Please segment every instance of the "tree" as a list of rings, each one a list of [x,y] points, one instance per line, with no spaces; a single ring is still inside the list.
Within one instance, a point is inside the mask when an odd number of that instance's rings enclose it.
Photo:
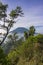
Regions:
[[[8,5],[0,3],[0,19],[3,24],[4,22],[3,26],[2,24],[0,24],[0,28],[4,29],[5,31],[6,29],[6,34],[0,44],[0,45],[3,44],[3,43],[5,40],[7,36],[8,35],[11,28],[15,22],[15,19],[19,18],[18,17],[23,15],[21,7],[17,6],[16,9],[11,11],[9,15],[9,17],[11,18],[7,19],[7,15],[6,10],[7,12]],[[7,27],[6,25],[7,23]]]
[[[0,46],[0,65],[12,65],[10,61],[9,61],[7,56],[4,52],[2,48]]]
[[[13,34],[8,36],[8,39],[14,43],[17,41],[18,37],[16,32]]]
[[[7,62],[6,57],[6,56],[3,51],[1,47],[0,48],[0,65],[7,65],[6,62]]]
[[[29,36],[33,36],[35,34],[35,30],[34,26],[31,26],[29,29]]]
[[[24,35],[25,39],[29,38],[28,37],[28,34],[25,30]]]
[[[43,44],[43,34],[40,34],[37,36],[38,42],[39,43]]]

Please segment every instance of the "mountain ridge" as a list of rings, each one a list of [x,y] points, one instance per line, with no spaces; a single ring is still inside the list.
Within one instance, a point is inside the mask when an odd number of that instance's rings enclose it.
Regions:
[[[10,32],[13,33],[15,32],[20,33],[24,33],[24,31],[28,32],[28,29],[24,27],[19,27]]]

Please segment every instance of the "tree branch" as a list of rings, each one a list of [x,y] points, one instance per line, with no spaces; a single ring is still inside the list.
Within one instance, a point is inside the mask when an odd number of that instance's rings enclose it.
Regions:
[[[1,46],[2,44],[2,42],[3,44],[8,34],[8,29],[7,27],[7,32],[5,36],[0,44]]]

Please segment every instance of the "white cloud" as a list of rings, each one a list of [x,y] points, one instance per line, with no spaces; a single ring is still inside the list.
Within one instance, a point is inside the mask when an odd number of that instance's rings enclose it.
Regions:
[[[25,16],[19,19],[21,20],[17,20],[19,21],[15,24],[14,25],[12,29],[12,30],[18,27],[27,27],[27,28],[33,25],[36,26],[43,26],[43,7],[41,6],[37,6],[39,7],[32,7],[29,9],[27,10],[29,11],[25,11],[24,15]],[[37,31],[43,31],[41,29]]]
[[[10,30],[12,30],[18,27],[27,27],[27,28],[33,25],[36,26],[43,26],[43,6],[39,5],[41,6],[33,6],[24,10],[24,17],[20,18],[19,19],[14,25],[12,29]],[[41,28],[40,31],[42,31]]]

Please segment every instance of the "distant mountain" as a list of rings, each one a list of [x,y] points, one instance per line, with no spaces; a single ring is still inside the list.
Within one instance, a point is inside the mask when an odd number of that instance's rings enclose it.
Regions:
[[[35,26],[36,32],[36,33],[40,34],[38,33],[43,34],[43,26]]]
[[[42,28],[43,26],[35,26],[35,28]]]
[[[23,27],[19,27],[14,30],[10,32],[12,33],[16,32],[19,33],[24,33],[24,31],[27,31],[28,33],[28,29],[27,29]]]

